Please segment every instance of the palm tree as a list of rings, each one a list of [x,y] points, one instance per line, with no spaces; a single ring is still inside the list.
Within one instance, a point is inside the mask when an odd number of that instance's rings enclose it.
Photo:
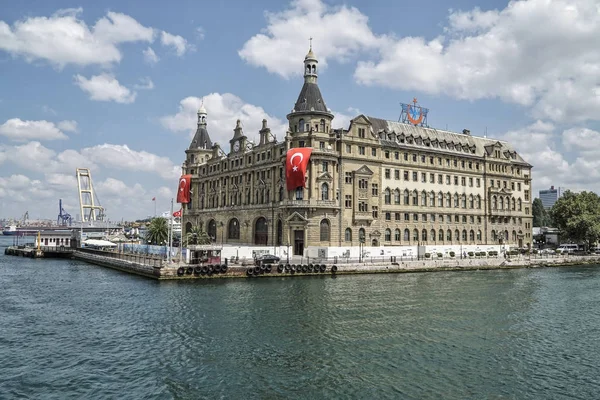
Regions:
[[[210,244],[211,242],[210,238],[206,232],[204,232],[200,226],[193,226],[187,233],[183,239],[183,246],[195,245]]]
[[[166,218],[159,217],[151,220],[146,236],[146,240],[151,244],[160,245],[166,242],[168,238],[168,227]]]

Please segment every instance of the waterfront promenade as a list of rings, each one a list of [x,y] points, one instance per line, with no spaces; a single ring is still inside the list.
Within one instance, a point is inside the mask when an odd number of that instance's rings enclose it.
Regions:
[[[448,258],[432,260],[424,260],[406,259],[395,262],[388,260],[365,262],[353,262],[335,263],[330,260],[313,260],[309,262],[299,258],[292,258],[289,264],[296,267],[293,271],[288,268],[283,268],[287,263],[275,264],[261,268],[254,265],[246,265],[230,264],[223,268],[224,264],[216,268],[204,269],[199,265],[192,265],[179,262],[168,262],[159,258],[111,252],[90,250],[82,251],[74,251],[74,258],[91,263],[159,280],[176,279],[200,279],[260,277],[302,276],[332,274],[369,274],[480,270],[527,268],[536,268],[600,263],[600,255],[521,255],[508,257],[464,258]],[[321,269],[312,268],[317,264]]]

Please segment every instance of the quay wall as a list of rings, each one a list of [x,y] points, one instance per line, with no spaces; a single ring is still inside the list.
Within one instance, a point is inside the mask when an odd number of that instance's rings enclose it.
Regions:
[[[114,269],[147,277],[159,279],[161,275],[161,265],[151,265],[125,259],[121,259],[101,254],[95,254],[89,251],[85,251],[76,250],[73,254],[73,258],[84,261],[89,263],[111,268]]]

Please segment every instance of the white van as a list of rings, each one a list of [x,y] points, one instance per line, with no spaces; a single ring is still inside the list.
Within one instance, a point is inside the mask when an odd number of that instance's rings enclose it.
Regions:
[[[562,244],[556,249],[558,253],[563,254],[571,254],[576,253],[574,252],[578,250],[578,245],[576,244]]]

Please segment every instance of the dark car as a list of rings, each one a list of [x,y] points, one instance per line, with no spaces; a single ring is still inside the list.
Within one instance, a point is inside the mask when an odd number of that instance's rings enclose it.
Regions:
[[[256,265],[259,266],[269,264],[275,264],[279,262],[280,258],[279,257],[274,255],[264,254],[265,255],[261,255],[256,258]]]

